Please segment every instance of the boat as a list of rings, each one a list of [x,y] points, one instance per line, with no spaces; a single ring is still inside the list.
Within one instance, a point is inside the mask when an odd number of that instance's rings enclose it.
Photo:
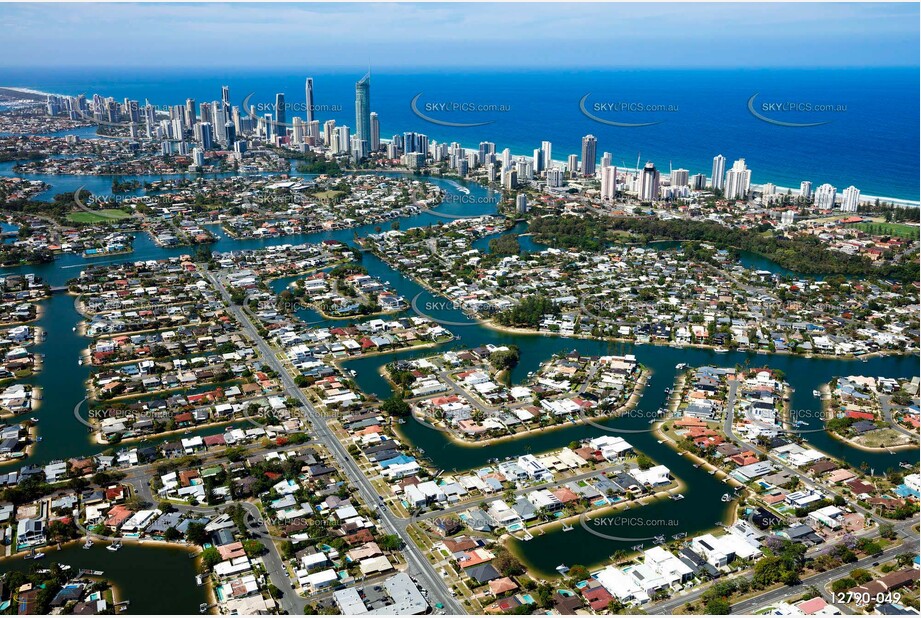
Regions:
[[[819,390],[813,390],[813,396],[816,397],[821,397],[821,394]]]
[[[721,501],[724,502],[730,502],[733,498],[728,493],[724,493],[722,496]]]
[[[565,531],[570,531],[574,529],[573,526],[569,525],[564,523],[562,529],[565,533]]]
[[[564,574],[568,572],[569,571],[569,567],[564,564],[561,564],[556,567],[556,571],[562,574]]]
[[[39,422],[39,419],[35,417],[31,417],[29,420],[34,424]]]
[[[682,494],[678,493],[680,494],[668,496],[673,500],[680,500],[684,499],[684,498],[683,494]]]
[[[724,353],[728,352],[728,350],[724,348],[715,348],[714,351],[716,353]]]
[[[78,365],[82,366],[83,362],[82,358],[80,359],[78,359]]]
[[[113,551],[113,552],[117,551],[121,549],[122,545],[121,541],[116,541],[105,548],[109,551]]]
[[[679,363],[674,367],[678,370],[679,370],[683,369],[687,367],[687,364],[685,363]]]
[[[199,612],[202,613],[206,613],[210,606],[206,603],[201,603],[199,607]]]
[[[90,549],[94,544],[94,543],[91,538],[87,538],[86,541],[83,546],[83,549]]]
[[[43,437],[41,436],[37,437],[36,440],[37,442],[41,442],[43,439]]]

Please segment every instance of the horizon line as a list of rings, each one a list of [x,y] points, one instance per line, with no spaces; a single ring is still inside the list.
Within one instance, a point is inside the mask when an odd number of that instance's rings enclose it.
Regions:
[[[550,66],[544,65],[523,66],[518,65],[498,66],[493,64],[473,65],[420,64],[414,65],[376,65],[375,73],[385,70],[434,70],[455,69],[459,72],[469,71],[484,72],[550,72],[556,70],[577,69],[581,72],[606,71],[652,71],[767,70],[775,69],[796,70],[827,70],[831,69],[854,70],[921,69],[921,63],[910,64],[828,64],[806,65],[785,64],[763,65],[742,64],[724,65],[627,65],[619,66],[563,64]],[[262,73],[290,72],[295,70],[308,75],[329,73],[331,69],[337,71],[353,70],[368,73],[367,65],[327,65],[326,69],[312,71],[304,69],[303,65],[279,66],[267,70],[263,65],[206,65],[190,66],[186,64],[153,66],[146,64],[102,65],[20,64],[7,65],[0,63],[0,70],[19,69],[89,70],[146,69],[154,71],[174,70],[179,71],[222,70],[257,70]]]

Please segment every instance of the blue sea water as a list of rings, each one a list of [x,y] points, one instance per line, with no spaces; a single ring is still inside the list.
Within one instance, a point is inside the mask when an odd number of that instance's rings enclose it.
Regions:
[[[552,141],[555,160],[579,153],[582,135],[596,135],[598,156],[609,150],[616,165],[629,167],[652,160],[661,171],[681,167],[709,175],[713,156],[720,153],[728,157],[728,168],[736,158],[745,158],[755,183],[769,182],[797,189],[802,180],[835,185],[840,191],[852,183],[864,194],[908,200],[919,200],[919,76],[916,68],[853,69],[563,70],[507,70],[439,73],[381,69],[372,72],[371,107],[380,117],[382,138],[409,130],[424,133],[432,139],[476,147],[480,141],[494,141],[499,151],[507,147],[515,154],[529,154],[545,140]],[[232,105],[241,105],[248,95],[253,105],[272,103],[276,92],[285,92],[291,115],[304,115],[304,79],[314,77],[315,105],[322,109],[315,114],[321,122],[330,119],[354,127],[354,84],[365,70],[325,73],[304,69],[239,70],[161,69],[0,69],[0,85],[22,86],[63,94],[94,93],[161,105],[219,100],[222,85],[230,85]],[[767,123],[749,112],[748,101],[755,94],[755,110],[768,118],[795,123],[827,122],[820,126],[794,128]],[[587,95],[585,109],[601,119],[627,123],[659,122],[651,126],[620,128],[595,121],[581,112],[580,101]],[[417,109],[433,119],[457,123],[490,123],[473,127],[449,127],[429,122],[415,115],[410,102],[419,94]],[[835,111],[784,111],[770,108],[778,104],[830,105]],[[610,104],[657,106],[665,111],[611,111]],[[484,104],[488,109],[445,111],[439,105]]]

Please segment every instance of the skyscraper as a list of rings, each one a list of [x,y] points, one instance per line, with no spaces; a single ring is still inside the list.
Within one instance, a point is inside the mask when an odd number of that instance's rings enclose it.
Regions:
[[[263,125],[266,140],[270,142],[274,142],[278,134],[273,118],[272,114],[269,112],[264,114]]]
[[[725,188],[724,194],[727,199],[746,199],[750,189],[751,171],[746,168],[745,159],[740,159],[735,161],[731,170],[726,173]]]
[[[539,148],[533,151],[532,165],[536,173],[540,173],[544,169],[543,154],[543,150]]]
[[[841,210],[845,212],[857,212],[860,195],[860,190],[853,186],[850,186],[844,190]]]
[[[348,154],[351,143],[351,134],[349,126],[337,126],[335,131],[336,139],[334,146],[334,150],[339,154]]]
[[[294,116],[292,119],[292,134],[291,139],[294,144],[301,144],[305,143],[306,134],[304,121],[299,116]]]
[[[726,158],[720,154],[713,158],[712,173],[711,172],[710,184],[711,188],[715,189],[722,190],[724,186],[724,179],[726,162]]]
[[[800,193],[802,198],[807,200],[812,198],[812,181],[802,181],[800,187]]]
[[[829,209],[833,208],[836,196],[836,187],[826,183],[816,188],[814,196],[814,204],[817,209]]]
[[[552,167],[552,143],[549,141],[542,141],[541,148],[543,152],[543,164],[545,169],[548,169]]]
[[[212,107],[210,103],[204,102],[199,105],[200,115],[199,113],[201,122],[206,122],[210,123],[213,120],[211,111]]]
[[[681,187],[689,185],[689,171],[686,169],[680,168],[673,170],[672,169],[670,181],[671,186],[676,187]]]
[[[359,139],[369,144],[371,143],[370,98],[370,71],[356,83],[355,114],[356,112],[356,130],[355,134]]]
[[[197,121],[196,114],[196,104],[194,99],[190,98],[186,100],[186,109],[185,114],[186,126],[191,129]]]
[[[233,146],[236,140],[236,135],[235,126],[232,121],[228,120],[225,124],[224,129],[224,136],[226,145],[228,149]]]
[[[518,193],[516,196],[516,210],[518,214],[525,214],[527,211],[527,195],[523,193]]]
[[[324,144],[326,147],[331,148],[333,143],[333,139],[335,131],[336,125],[335,120],[330,119],[324,122],[323,128]]]
[[[490,155],[494,155],[496,151],[495,144],[491,142],[484,141],[479,143],[479,149],[478,149],[480,161],[484,164],[487,164],[492,161]]]
[[[371,112],[370,117],[370,148],[374,153],[380,149],[380,132],[379,117],[376,112]]]
[[[582,175],[586,177],[591,177],[595,175],[597,141],[594,135],[587,135],[582,138],[581,166],[582,164]]]
[[[647,162],[641,174],[637,193],[641,201],[653,201],[659,198],[659,186],[660,174],[652,162]]]
[[[275,127],[273,133],[274,136],[283,137],[286,135],[286,110],[285,97],[284,93],[277,93],[275,101]]]
[[[607,167],[612,165],[612,156],[610,152],[604,152],[601,159],[601,168],[602,170]]]
[[[222,86],[222,100],[223,106],[225,110],[229,110],[230,104],[230,97],[229,86]]]
[[[601,175],[601,198],[608,201],[613,200],[616,195],[616,180],[617,170],[616,166],[607,166],[602,168]]]
[[[314,101],[313,82],[313,78],[309,77],[306,80],[306,119],[308,124],[314,120]]]
[[[204,150],[211,150],[213,147],[213,132],[211,123],[207,122],[202,122],[196,125],[198,134],[196,137],[201,144]]]

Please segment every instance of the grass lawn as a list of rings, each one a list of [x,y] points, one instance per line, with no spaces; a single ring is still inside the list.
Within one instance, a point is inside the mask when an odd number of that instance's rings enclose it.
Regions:
[[[333,190],[324,191],[318,192],[314,195],[318,200],[330,202],[335,202],[344,192]]]
[[[919,227],[904,224],[880,222],[881,223],[861,223],[852,226],[871,234],[884,235],[907,239],[913,239],[917,240],[919,237]]]
[[[883,448],[903,444],[907,441],[907,437],[894,429],[886,428],[882,428],[868,432],[861,437],[860,442],[866,446],[874,448]]]
[[[126,211],[118,209],[103,209],[96,212],[77,211],[67,214],[67,220],[78,223],[97,223],[128,218],[132,215]]]

